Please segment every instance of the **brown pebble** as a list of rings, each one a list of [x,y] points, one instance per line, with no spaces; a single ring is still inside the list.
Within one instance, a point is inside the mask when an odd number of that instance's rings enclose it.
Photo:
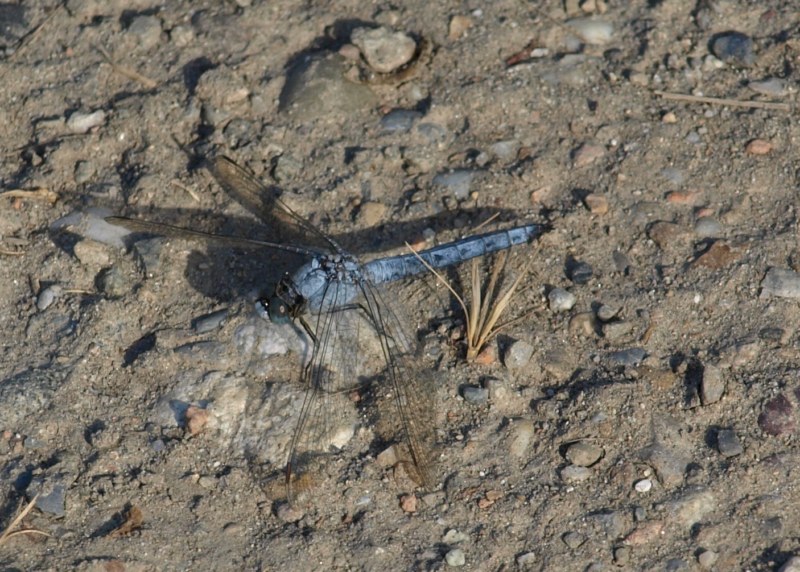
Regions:
[[[402,496],[400,500],[400,506],[403,511],[407,513],[415,513],[417,510],[418,500],[415,494],[408,494]]]
[[[187,409],[185,414],[186,426],[191,436],[195,436],[202,432],[209,419],[210,415],[209,411],[205,409],[192,405],[191,404]]]
[[[740,252],[736,249],[731,248],[729,245],[721,241],[718,241],[714,243],[694,261],[693,266],[699,267],[703,267],[711,269],[719,269],[729,265],[734,262],[739,258]]]
[[[597,215],[601,215],[606,214],[609,210],[609,206],[608,199],[604,196],[592,193],[586,196],[584,200],[584,203],[591,213]]]
[[[648,232],[649,237],[660,247],[663,248],[667,247],[670,243],[674,242],[684,234],[678,224],[660,221],[652,224]]]
[[[297,509],[286,503],[282,503],[276,510],[276,515],[282,522],[291,523],[297,522],[303,518],[304,514],[301,510]]]
[[[596,322],[594,312],[582,312],[576,314],[570,319],[569,326],[569,330],[573,335],[596,336]]]
[[[677,117],[675,113],[673,112],[668,112],[663,115],[661,119],[663,123],[668,124],[675,124],[677,121]]]
[[[453,41],[462,37],[465,33],[472,25],[472,17],[461,15],[456,15],[451,18],[449,25],[448,40]]]
[[[771,152],[773,147],[770,141],[760,139],[754,139],[747,143],[745,150],[746,153],[752,155],[765,155]]]
[[[647,544],[656,540],[663,534],[664,528],[664,523],[659,521],[651,521],[643,524],[626,536],[623,541],[624,545],[634,546]]]
[[[580,168],[588,165],[605,155],[606,150],[602,145],[591,143],[585,143],[573,152],[573,163],[576,168]]]
[[[691,206],[696,204],[700,195],[699,191],[686,190],[688,191],[672,191],[667,194],[666,198],[669,203],[676,204],[687,205]]]
[[[490,344],[481,350],[479,354],[475,358],[475,363],[482,365],[491,365],[497,362],[497,350],[496,345]]]

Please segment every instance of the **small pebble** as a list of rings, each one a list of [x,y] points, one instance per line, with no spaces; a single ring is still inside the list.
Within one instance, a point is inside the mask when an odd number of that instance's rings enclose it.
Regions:
[[[512,457],[517,458],[522,458],[527,454],[529,446],[533,440],[535,432],[533,422],[526,419],[516,421],[511,425],[509,441],[509,452]]]
[[[695,222],[694,231],[696,235],[702,238],[712,238],[719,237],[722,233],[722,227],[718,221],[711,217],[704,216],[706,217],[701,217]]]
[[[191,25],[177,25],[170,30],[169,35],[172,42],[179,48],[183,48],[188,46],[195,40],[195,34]]]
[[[705,364],[703,370],[703,376],[700,385],[700,396],[702,405],[709,405],[715,403],[721,399],[725,391],[726,383],[721,369],[714,365],[710,364]]]
[[[516,371],[526,366],[529,362],[533,354],[534,348],[531,344],[524,340],[517,340],[510,346],[503,357],[504,364],[509,370]]]
[[[465,565],[466,561],[465,553],[461,548],[456,548],[446,552],[445,559],[449,567],[460,567]]]
[[[585,262],[580,261],[570,264],[568,264],[567,273],[568,278],[574,283],[580,285],[588,283],[591,279],[593,275],[593,269],[591,265]]]
[[[590,312],[581,312],[572,316],[569,323],[569,331],[574,335],[592,336],[597,333],[594,313]]]
[[[32,494],[38,494],[36,501],[36,507],[41,511],[59,518],[63,517],[66,512],[65,505],[67,488],[62,475],[38,476],[32,481],[28,487],[28,491]]]
[[[222,309],[199,317],[194,320],[192,326],[196,333],[200,334],[209,332],[216,329],[222,325],[227,317],[228,313],[228,309]]]
[[[476,405],[484,404],[488,401],[489,393],[487,389],[481,387],[467,386],[462,389],[462,397],[469,403]]]
[[[762,81],[753,81],[749,82],[748,87],[757,93],[773,97],[781,97],[785,96],[787,92],[785,80],[778,78],[770,78]]]
[[[786,394],[782,393],[766,402],[758,419],[758,425],[765,433],[775,436],[787,435],[793,433],[797,427],[797,421],[796,408],[791,399]],[[794,389],[796,399],[800,400],[800,386]]]
[[[634,486],[635,490],[640,493],[645,493],[650,491],[652,487],[652,481],[647,478],[646,479],[642,479],[636,482]]]
[[[360,223],[361,221],[366,228],[371,228],[383,221],[389,208],[386,205],[380,202],[372,201],[368,201],[361,204],[359,208],[358,217]]]
[[[284,183],[297,179],[303,171],[303,162],[288,154],[283,154],[277,158],[272,174],[277,182]]]
[[[607,322],[615,318],[619,313],[621,308],[617,306],[606,304],[601,304],[596,311],[597,318],[603,322]]]
[[[622,350],[610,353],[608,357],[611,362],[623,366],[628,366],[633,367],[639,365],[645,358],[647,354],[645,350],[641,348],[629,348],[631,349]]]
[[[601,215],[608,213],[609,207],[608,199],[602,195],[591,193],[584,198],[584,203],[586,207],[592,214]]]
[[[43,311],[53,304],[57,298],[61,296],[63,292],[63,288],[60,285],[54,284],[45,288],[39,293],[36,304],[39,311]]]
[[[393,109],[381,118],[380,122],[381,132],[385,134],[398,134],[405,133],[411,130],[414,124],[423,117],[422,113],[418,111],[405,109]]]
[[[463,15],[454,15],[449,22],[448,37],[449,41],[454,41],[464,36],[467,30],[472,26],[473,22],[471,17]]]
[[[570,27],[579,37],[589,44],[598,45],[602,45],[607,43],[612,39],[614,30],[612,23],[603,20],[591,18],[577,18],[566,21],[566,25]]]
[[[139,47],[145,50],[149,49],[157,45],[160,41],[162,30],[160,19],[155,16],[139,15],[132,20],[127,30],[128,34],[134,36]]]
[[[298,509],[287,503],[281,503],[276,510],[276,515],[282,522],[291,523],[297,522],[303,518],[304,514],[300,509]]]
[[[536,556],[534,552],[528,552],[521,554],[516,558],[516,562],[520,567],[525,568],[533,565],[536,559]]]
[[[627,336],[634,330],[634,323],[629,321],[621,320],[603,324],[602,328],[603,336],[609,340],[618,340]]]
[[[700,195],[699,191],[685,190],[680,190],[678,191],[672,191],[666,194],[666,199],[669,203],[682,205],[693,206],[698,202]]]
[[[466,199],[469,197],[471,184],[476,175],[475,171],[467,169],[458,169],[448,172],[439,174],[434,177],[432,183],[436,186],[442,187],[450,192],[458,199]]]
[[[554,312],[566,312],[572,309],[576,303],[576,296],[565,289],[559,288],[555,288],[549,292],[548,297],[550,310]]]
[[[498,141],[490,145],[489,150],[492,155],[503,161],[509,161],[514,159],[517,155],[520,145],[519,141],[515,140],[505,140],[501,141]]]
[[[582,545],[586,540],[584,536],[578,533],[574,532],[566,532],[562,537],[563,542],[571,549],[576,549]]]
[[[673,124],[677,123],[678,119],[675,113],[670,111],[671,112],[666,112],[662,117],[661,119],[663,123],[668,124]]]
[[[667,510],[676,521],[688,529],[697,523],[702,522],[704,517],[711,512],[717,509],[717,500],[712,492],[702,487],[690,489],[674,500],[666,503]]]
[[[98,110],[91,113],[74,112],[67,120],[66,125],[68,130],[73,133],[80,134],[86,133],[90,130],[103,124],[106,118],[106,113],[102,110]]]
[[[753,40],[748,36],[739,32],[729,32],[718,36],[711,42],[711,49],[714,55],[722,61],[731,65],[738,67],[751,67],[755,62],[755,56],[753,52]]]
[[[581,467],[589,467],[597,463],[603,457],[604,453],[603,449],[591,443],[585,441],[581,441],[570,445],[565,454],[567,460],[574,465]]]
[[[630,548],[623,546],[614,549],[613,558],[616,565],[622,567],[626,566],[630,559]]]
[[[706,570],[711,570],[718,559],[718,554],[713,551],[709,550],[703,550],[698,556],[698,562],[701,567]]]
[[[582,482],[588,479],[592,476],[592,470],[588,468],[574,465],[569,465],[561,470],[560,473],[562,480],[575,483]]]
[[[684,234],[680,226],[674,223],[660,221],[652,224],[648,231],[648,236],[661,248],[665,248],[678,239]]]
[[[772,144],[768,141],[763,139],[754,139],[749,141],[745,147],[745,152],[750,155],[759,156],[767,155],[771,152],[773,148]]]
[[[410,514],[415,513],[418,509],[418,498],[413,494],[406,494],[401,497],[400,502],[400,508],[405,512]]]
[[[465,533],[461,532],[456,529],[449,529],[445,534],[442,539],[443,542],[447,544],[456,544],[467,541],[468,537]]]
[[[606,152],[605,148],[601,145],[590,143],[585,143],[572,152],[572,157],[573,163],[576,168],[580,168],[589,165],[598,159],[604,156]]]
[[[720,453],[725,457],[731,457],[739,455],[743,453],[743,447],[734,430],[724,429],[717,432],[717,446]]]
[[[110,262],[110,257],[106,246],[99,242],[89,239],[84,239],[75,244],[73,251],[76,257],[84,266],[95,267],[100,267],[107,266]]]
[[[94,164],[90,161],[77,161],[75,165],[74,174],[75,182],[78,184],[82,184],[88,182],[94,176],[95,172]]]
[[[761,297],[772,296],[783,298],[800,298],[800,274],[792,270],[774,267],[769,269],[761,283]]]
[[[106,295],[113,298],[123,296],[133,288],[133,284],[125,273],[116,266],[112,266],[101,271],[97,276],[95,280],[97,287]]]
[[[351,35],[351,42],[359,48],[365,59],[372,69],[380,73],[389,73],[401,67],[411,61],[416,51],[416,43],[412,38],[402,32],[395,32],[385,27],[377,28],[356,28]]]
[[[800,572],[800,556],[794,555],[789,558],[781,567],[777,572]]]

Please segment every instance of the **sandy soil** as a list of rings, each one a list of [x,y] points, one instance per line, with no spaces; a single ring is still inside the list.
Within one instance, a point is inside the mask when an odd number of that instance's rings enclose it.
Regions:
[[[795,570],[800,558],[798,280],[794,98],[800,47],[795,3],[713,1],[406,3],[68,1],[0,4],[0,138],[3,154],[0,205],[0,527],[16,534],[0,541],[0,570],[440,570]],[[271,233],[221,190],[195,158],[222,152],[281,189],[286,203],[358,254],[402,252],[404,241],[428,247],[472,233],[528,223],[549,224],[549,233],[511,253],[506,282],[526,271],[508,317],[521,317],[494,340],[477,364],[464,361],[464,318],[445,289],[430,277],[389,287],[389,297],[417,328],[433,383],[436,485],[423,491],[388,454],[394,441],[373,409],[392,393],[380,381],[347,396],[341,405],[353,430],[293,504],[286,503],[282,472],[305,391],[298,382],[307,345],[295,328],[270,325],[252,305],[300,262],[284,256],[166,237],[124,244],[101,220],[112,213],[255,238]],[[363,59],[353,30],[383,26],[409,35],[417,49],[408,66],[385,74]],[[733,103],[666,98],[658,92],[732,99]],[[36,505],[19,524],[11,522],[37,494]],[[469,265],[449,277],[464,285]]]

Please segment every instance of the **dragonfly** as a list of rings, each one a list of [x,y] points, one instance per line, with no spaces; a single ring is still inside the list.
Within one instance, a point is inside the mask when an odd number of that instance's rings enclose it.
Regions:
[[[179,238],[215,241],[234,247],[265,248],[303,256],[306,261],[297,271],[280,279],[271,297],[257,301],[259,310],[275,324],[300,323],[311,341],[311,355],[301,374],[305,393],[290,446],[285,469],[287,496],[292,499],[295,484],[310,471],[315,459],[332,451],[336,421],[331,402],[334,396],[348,393],[361,383],[360,369],[368,359],[361,346],[366,335],[377,341],[380,377],[388,384],[393,400],[409,476],[424,489],[435,488],[435,407],[430,368],[423,368],[418,344],[410,333],[410,328],[385,293],[383,285],[463,262],[470,259],[531,242],[545,230],[543,225],[529,224],[469,237],[417,252],[379,258],[364,263],[282,201],[275,189],[266,185],[253,174],[223,154],[204,160],[206,167],[222,188],[235,200],[266,223],[275,237],[274,241],[213,234],[158,222],[122,217],[107,217],[107,221],[133,232]]]

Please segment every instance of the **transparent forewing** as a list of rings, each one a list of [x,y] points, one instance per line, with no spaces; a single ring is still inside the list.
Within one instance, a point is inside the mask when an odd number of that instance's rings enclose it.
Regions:
[[[207,161],[207,167],[222,188],[233,198],[270,227],[271,239],[281,243],[289,243],[308,248],[321,253],[341,252],[339,245],[295,212],[278,198],[276,190],[265,185],[252,174],[225,156],[218,156]]]
[[[386,367],[384,376],[392,391],[396,409],[395,413],[412,462],[412,478],[425,489],[434,488],[436,476],[433,455],[435,443],[435,393],[432,371],[422,364],[415,339],[409,336],[414,330],[397,315],[386,302],[380,287],[366,281],[362,285],[365,308],[377,333]]]
[[[359,341],[365,337],[365,319],[356,311],[341,307],[341,282],[334,281],[328,284],[325,294],[327,307],[336,309],[310,316],[314,336],[311,360],[305,367],[303,376],[306,393],[298,423],[293,438],[287,470],[287,481],[290,496],[301,488],[298,483],[316,481],[321,475],[314,474],[319,470],[318,464],[329,454],[341,449],[353,437],[357,423],[357,414],[353,392],[364,382],[360,379],[359,354]]]
[[[125,228],[133,233],[149,234],[192,241],[211,242],[234,248],[246,248],[250,249],[265,248],[271,248],[299,254],[313,256],[315,252],[299,247],[239,237],[208,233],[167,224],[143,220],[112,216],[104,218],[108,223]]]

